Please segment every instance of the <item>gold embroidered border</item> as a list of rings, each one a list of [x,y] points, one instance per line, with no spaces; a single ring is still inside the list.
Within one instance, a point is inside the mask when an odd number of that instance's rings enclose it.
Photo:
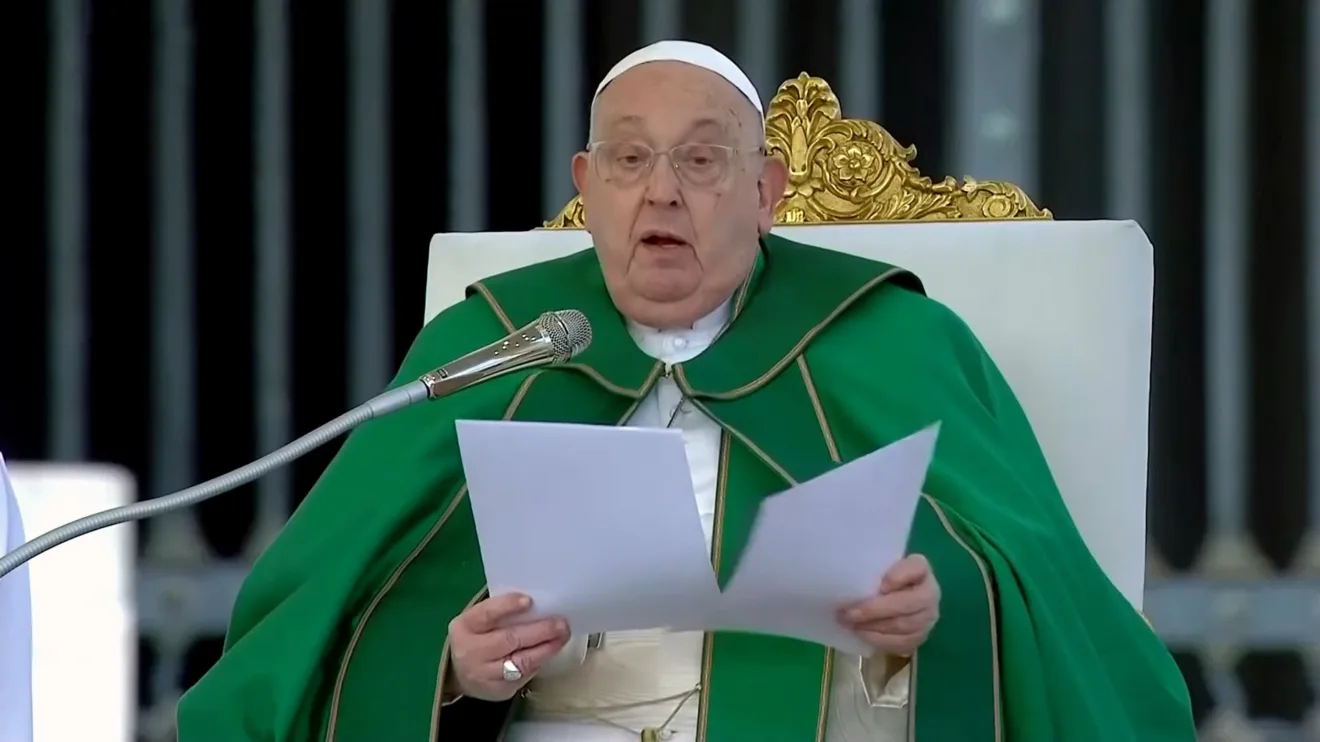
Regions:
[[[910,658],[909,671],[909,679],[906,738],[907,742],[916,742],[916,728],[917,724],[916,713],[919,686],[918,679],[920,652],[919,650]],[[1000,742],[996,731],[996,742]],[[990,607],[993,613],[993,606]]]
[[[450,638],[447,631],[443,646],[441,658],[437,671],[437,678],[433,696],[433,705],[428,739],[438,740],[440,719],[444,705],[443,700],[444,680],[448,667],[450,655]],[[503,416],[503,420],[510,420],[522,403],[534,382],[541,375],[539,371],[529,375],[518,388]],[[487,584],[469,600],[465,609],[479,601],[487,592]],[[508,324],[507,317],[503,317],[501,311],[502,321]]]
[[[663,364],[657,361],[639,389],[633,389],[614,384],[593,367],[581,363],[571,362],[556,365],[559,367],[575,369],[585,374],[610,392],[640,400],[663,369]],[[515,332],[516,328],[510,317],[483,282],[477,282],[471,287],[483,297],[509,333]]]
[[[1000,684],[1000,650],[993,588],[988,569],[982,559],[953,528],[942,508],[934,499],[923,493],[922,497],[931,505],[945,530],[973,560],[981,574],[986,592],[992,645],[993,685],[996,742],[1002,742],[1002,708]],[[759,459],[783,478],[790,487],[798,484],[792,476],[744,434],[719,418],[700,400],[691,399],[694,405],[726,431],[748,446]],[[909,686],[908,733],[909,742],[915,742],[915,711],[917,700],[917,683],[920,651],[911,657]],[[808,382],[809,394],[817,411],[818,421],[829,430],[814,383]],[[703,663],[703,684],[708,678],[707,666],[709,662],[708,656]],[[826,433],[827,446],[834,445],[834,435]],[[718,502],[715,535],[719,537]],[[703,711],[705,707],[704,696],[709,690],[703,685]],[[697,742],[704,742],[704,737],[699,734]],[[809,371],[803,379],[809,379]],[[728,463],[723,459],[721,467]],[[699,725],[699,733],[705,726]],[[684,390],[686,395],[690,388]],[[824,738],[818,737],[817,742]]]
[[[334,742],[336,732],[343,687],[349,664],[368,622],[378,606],[400,578],[405,570],[422,552],[438,532],[442,529],[467,493],[467,485],[462,484],[441,516],[419,543],[395,569],[382,587],[373,597],[353,632],[340,664],[333,690],[325,741]]]
[[[618,385],[608,379],[596,369],[583,363],[571,362],[556,365],[562,368],[574,369],[583,373],[610,392],[623,396],[631,397],[639,401],[645,396],[664,369],[664,363],[656,361],[647,377],[639,388],[634,389]],[[481,280],[471,286],[487,303],[507,332],[514,333],[517,329],[510,316],[486,285]],[[736,319],[746,305],[755,271],[751,271],[744,280],[735,294],[730,322],[725,329]]]
[[[472,286],[486,301],[508,333],[516,332],[516,327],[506,312],[483,282],[479,281]]]
[[[1001,704],[999,680],[1000,674],[1000,656],[993,586],[987,569],[979,554],[972,550],[952,527],[943,510],[934,499],[923,493],[922,497],[932,506],[946,531],[955,541],[972,558],[981,574],[985,586],[993,655],[993,690],[995,710],[995,728],[996,742],[1000,742],[1002,735]],[[799,355],[798,361],[806,390],[810,398],[831,456],[837,462],[841,461],[836,443],[824,411],[823,405],[811,376],[804,356]],[[915,718],[918,664],[920,651],[914,652],[910,662],[908,717],[908,741],[912,742],[916,740]]]
[[[804,355],[799,354],[796,359],[805,390],[809,397],[830,458],[837,464],[841,463],[841,458],[835,438],[829,425]],[[833,691],[832,668],[836,652],[831,648],[827,648],[825,662],[826,669],[821,691],[821,703],[817,734],[817,742],[823,740],[826,731],[829,707]]]
[[[726,428],[721,436],[717,483],[714,507],[715,511],[712,526],[712,566],[718,576],[722,543],[722,530],[727,490],[728,472],[731,438]],[[703,639],[702,661],[696,738],[698,742],[705,742],[707,729],[714,636],[714,632],[707,632]]]
[[[899,268],[892,268],[868,281],[847,297],[821,321],[809,329],[803,336],[785,355],[758,378],[738,388],[725,392],[703,392],[694,388],[686,377],[683,365],[679,364],[674,367],[675,377],[687,393],[717,400],[732,400],[754,392],[772,380],[799,356],[813,339],[840,315],[874,288],[907,271]]]
[[[376,592],[358,624],[355,628],[340,664],[332,696],[330,712],[327,727],[326,742],[334,742],[343,687],[349,665],[358,643],[376,609],[406,570],[425,549],[448,521],[467,494],[467,486],[465,482],[458,490],[441,516],[419,543],[395,569],[382,587]],[[511,418],[524,398],[531,385],[540,372],[528,376],[520,386],[506,409],[503,419],[507,420]],[[432,716],[432,738],[438,725],[440,700],[442,696],[442,675],[435,692],[435,705]],[[441,668],[446,667],[449,651],[449,640],[447,635],[442,649]],[[473,601],[480,597],[480,592]]]
[[[719,548],[722,538],[722,517],[727,478],[728,457],[731,436],[744,443],[765,464],[779,475],[790,487],[799,484],[782,466],[751,441],[747,436],[718,417],[703,403],[695,399],[689,400],[708,417],[723,429],[720,468],[716,497],[716,512],[713,527],[712,544],[713,562],[717,573],[719,568]],[[711,648],[714,638],[713,633],[708,633],[704,644],[702,678],[702,699],[699,713],[697,742],[705,742],[705,721],[708,704],[710,669],[712,658]],[[828,691],[832,678],[832,651],[827,649],[822,676],[822,687],[825,691],[818,720],[818,730],[816,742],[822,742],[828,713]]]
[[[993,657],[993,672],[992,679],[995,710],[995,741],[1001,742],[1003,733],[1000,681],[1000,653],[995,596],[988,569],[980,555],[970,547],[951,525],[943,509],[936,500],[923,493],[922,497],[931,505],[948,534],[961,546],[975,562],[984,582],[986,593],[990,627]],[[916,684],[915,654],[911,689],[915,694]],[[911,696],[910,702],[915,708],[915,696]]]

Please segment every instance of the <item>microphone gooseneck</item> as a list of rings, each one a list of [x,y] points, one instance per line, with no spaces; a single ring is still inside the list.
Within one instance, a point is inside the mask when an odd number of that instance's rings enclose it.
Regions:
[[[538,319],[497,342],[477,350],[423,375],[419,379],[383,393],[253,462],[231,472],[173,494],[96,513],[56,528],[29,541],[0,558],[0,579],[37,555],[79,536],[110,526],[144,519],[192,506],[251,482],[278,468],[286,465],[368,421],[425,401],[439,398],[486,380],[532,367],[565,363],[586,349],[592,341],[591,326],[585,315],[576,309],[544,313]]]

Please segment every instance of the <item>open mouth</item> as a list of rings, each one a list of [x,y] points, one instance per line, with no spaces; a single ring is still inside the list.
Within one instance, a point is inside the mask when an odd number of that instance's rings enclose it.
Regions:
[[[641,238],[641,243],[655,247],[675,247],[687,244],[687,242],[675,234],[661,231],[646,231]]]

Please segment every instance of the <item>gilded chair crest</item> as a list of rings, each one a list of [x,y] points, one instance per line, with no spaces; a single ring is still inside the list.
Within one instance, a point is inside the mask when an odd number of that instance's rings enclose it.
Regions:
[[[790,176],[785,196],[777,208],[776,223],[783,224],[904,221],[1052,219],[1050,212],[1037,206],[1019,186],[1001,181],[977,181],[967,176],[961,184],[951,176],[935,184],[912,165],[917,148],[900,144],[882,127],[873,121],[842,118],[840,102],[826,81],[803,73],[781,84],[767,109],[767,143],[771,153],[786,161]],[[543,226],[552,229],[580,229],[584,227],[583,204],[576,195],[556,217]]]

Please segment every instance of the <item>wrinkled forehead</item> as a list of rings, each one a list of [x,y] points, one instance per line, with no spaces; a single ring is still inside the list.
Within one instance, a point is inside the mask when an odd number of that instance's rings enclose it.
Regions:
[[[594,128],[601,137],[624,133],[662,138],[696,135],[720,136],[735,141],[762,136],[761,116],[737,88],[718,74],[696,66],[680,62],[663,61],[643,64],[627,71],[608,84],[593,103],[592,111]]]

